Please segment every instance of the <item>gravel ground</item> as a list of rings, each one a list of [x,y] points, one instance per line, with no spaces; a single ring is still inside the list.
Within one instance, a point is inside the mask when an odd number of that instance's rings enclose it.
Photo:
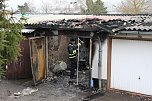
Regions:
[[[83,86],[75,86],[76,80],[72,81],[74,82],[73,84],[69,84],[69,77],[67,76],[59,76],[52,80],[48,79],[44,81],[40,84],[36,86],[37,87],[32,86],[32,80],[1,80],[0,83],[0,101],[82,101],[82,99],[88,95],[88,94],[87,78],[83,76],[80,76],[80,84]],[[148,98],[145,98],[137,96],[132,96],[123,92],[118,92],[108,91],[110,92],[106,92],[104,96],[99,96],[91,101],[152,101],[152,99]],[[24,88],[25,90],[28,86],[29,87],[33,89],[38,89],[38,91],[34,92],[31,94],[23,96],[20,95],[16,96],[11,96],[15,94],[13,93],[22,92]]]

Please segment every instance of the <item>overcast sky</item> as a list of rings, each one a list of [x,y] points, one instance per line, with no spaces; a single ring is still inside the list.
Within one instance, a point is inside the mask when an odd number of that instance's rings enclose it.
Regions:
[[[6,3],[9,5],[9,9],[12,8],[16,10],[17,9],[17,5],[22,5],[26,2],[33,2],[33,4],[31,4],[37,8],[38,11],[41,7],[42,1],[46,2],[50,2],[49,1],[54,4],[58,4],[59,7],[64,6],[70,4],[70,2],[77,1],[79,0],[10,0]],[[108,12],[115,12],[114,7],[113,9],[113,5],[115,5],[120,4],[118,3],[122,0],[103,0],[105,5],[108,9]]]

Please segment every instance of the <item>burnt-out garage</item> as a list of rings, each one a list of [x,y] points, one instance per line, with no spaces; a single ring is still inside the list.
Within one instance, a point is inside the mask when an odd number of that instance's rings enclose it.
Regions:
[[[77,50],[78,52],[77,64],[77,68],[75,69],[75,73],[77,77],[74,81],[72,80],[76,85],[83,85],[83,87],[88,88],[95,88],[97,92],[99,88],[99,92],[104,86],[102,81],[103,77],[101,77],[102,71],[102,60],[104,60],[102,54],[102,47],[103,47],[107,37],[109,33],[113,33],[112,32],[109,28],[105,27],[102,23],[107,24],[108,22],[98,19],[87,19],[77,20],[72,20],[51,21],[47,21],[40,23],[29,24],[25,24],[25,29],[23,34],[26,38],[28,40],[28,44],[29,50],[25,50],[29,52],[29,60],[30,66],[29,70],[33,79],[35,85],[46,80],[52,80],[57,77],[60,76],[64,76],[68,78],[69,80],[69,68],[71,68],[70,63],[68,56],[68,54],[67,47],[71,38],[73,38],[76,40],[76,44],[81,43],[81,47],[80,45]],[[27,78],[29,77],[25,77],[23,78]]]

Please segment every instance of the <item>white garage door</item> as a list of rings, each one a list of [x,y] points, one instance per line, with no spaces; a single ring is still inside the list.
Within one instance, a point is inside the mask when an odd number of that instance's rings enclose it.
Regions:
[[[152,95],[152,41],[144,41],[130,40],[112,39],[112,45],[111,64],[111,88],[128,91],[144,94],[148,95]]]

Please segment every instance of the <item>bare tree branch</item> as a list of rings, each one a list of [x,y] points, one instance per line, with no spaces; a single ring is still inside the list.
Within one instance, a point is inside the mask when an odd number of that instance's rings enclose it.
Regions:
[[[122,13],[133,14],[139,14],[147,12],[147,11],[151,6],[150,7],[151,2],[150,4],[151,0],[124,0],[122,1],[121,2],[119,6],[115,6],[117,11]]]
[[[45,13],[50,13],[52,8],[50,3],[46,1],[42,1],[42,11]]]

